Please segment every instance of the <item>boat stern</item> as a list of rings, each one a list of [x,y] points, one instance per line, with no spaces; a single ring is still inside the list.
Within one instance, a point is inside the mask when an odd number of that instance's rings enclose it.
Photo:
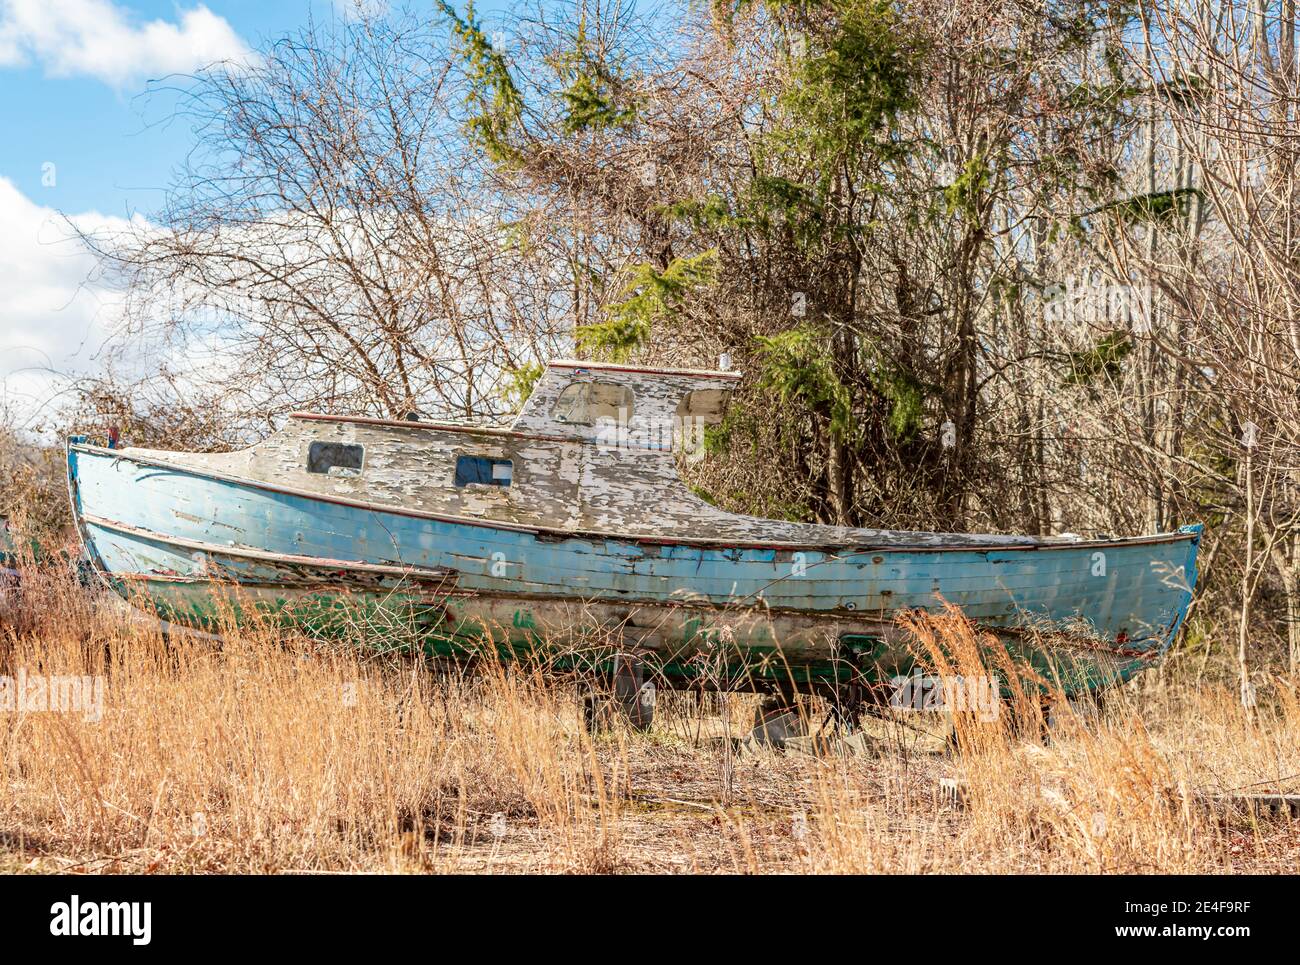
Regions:
[[[1193,599],[1198,578],[1198,563],[1199,545],[1202,538],[1204,527],[1200,523],[1181,526],[1178,533],[1190,535],[1184,563],[1182,567],[1183,581],[1185,585],[1182,602],[1176,612],[1160,651],[1161,655],[1172,646],[1187,616]]]
[[[78,537],[82,547],[84,557],[98,579],[116,590],[97,551],[94,539],[86,526],[81,494],[79,474],[79,447],[89,445],[89,437],[82,435],[71,435],[66,438],[65,454],[68,494],[71,514]]]

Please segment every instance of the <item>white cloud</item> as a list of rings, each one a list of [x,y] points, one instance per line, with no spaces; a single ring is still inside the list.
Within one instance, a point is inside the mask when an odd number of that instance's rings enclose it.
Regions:
[[[92,279],[96,260],[73,235],[64,219],[54,210],[31,201],[6,178],[0,179],[0,293],[0,404],[22,423],[32,423],[57,408],[60,393],[74,376],[100,372],[99,354],[120,323],[121,299],[116,292]],[[126,227],[126,220],[89,212],[70,218],[77,227],[88,230]]]
[[[0,66],[41,65],[49,76],[89,75],[117,87],[174,73],[185,73],[218,61],[247,59],[248,49],[227,21],[201,4],[179,12],[179,23],[158,19],[142,22],[110,0],[0,0]]]

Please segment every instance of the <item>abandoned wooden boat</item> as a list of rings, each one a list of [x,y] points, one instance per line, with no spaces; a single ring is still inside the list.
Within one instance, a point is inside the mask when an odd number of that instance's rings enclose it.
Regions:
[[[441,655],[471,652],[485,643],[511,652],[539,652],[561,640],[598,639],[645,658],[666,681],[822,689],[883,680],[908,671],[912,660],[893,623],[900,611],[952,603],[1071,690],[1122,680],[1168,647],[1191,601],[1200,527],[1140,538],[1097,540],[892,532],[787,522],[731,514],[700,499],[679,478],[673,440],[720,418],[738,374],[559,361],[551,363],[509,429],[299,413],[278,433],[243,451],[207,454],[101,447],[74,436],[67,451],[73,515],[94,566],[113,588],[170,620],[210,630],[255,611],[319,634],[363,633],[380,646],[405,638]],[[1026,627],[1075,626],[1065,651],[1049,653],[1028,644]]]

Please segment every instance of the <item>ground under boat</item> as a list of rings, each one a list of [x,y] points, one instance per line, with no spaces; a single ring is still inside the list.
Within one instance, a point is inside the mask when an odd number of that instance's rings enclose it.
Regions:
[[[508,428],[311,414],[296,414],[274,435],[242,451],[213,454],[97,446],[73,436],[67,449],[73,514],[93,567],[115,591],[169,621],[211,631],[257,614],[320,635],[360,638],[375,646],[415,645],[442,656],[480,653],[483,647],[577,662],[630,653],[671,686],[704,685],[839,692],[911,674],[914,654],[894,622],[902,611],[955,605],[980,626],[994,632],[1021,661],[1070,691],[1105,687],[1148,665],[1170,645],[1192,599],[1200,526],[1143,538],[1095,539],[897,532],[778,521],[729,513],[697,497],[678,475],[678,460],[722,414],[740,375],[734,372],[645,368],[558,360],[547,367],[520,414]],[[580,641],[584,647],[556,653],[557,641]]]

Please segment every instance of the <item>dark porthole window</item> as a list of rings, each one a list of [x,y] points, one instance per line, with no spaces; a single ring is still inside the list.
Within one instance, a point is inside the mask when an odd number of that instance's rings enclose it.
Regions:
[[[329,442],[312,442],[309,447],[307,468],[309,473],[337,476],[354,476],[360,474],[363,462],[364,448],[359,445]]]
[[[513,465],[511,460],[480,456],[462,455],[457,458],[456,464],[454,486],[459,488],[469,485],[481,485],[507,487],[511,485],[513,473]]]

